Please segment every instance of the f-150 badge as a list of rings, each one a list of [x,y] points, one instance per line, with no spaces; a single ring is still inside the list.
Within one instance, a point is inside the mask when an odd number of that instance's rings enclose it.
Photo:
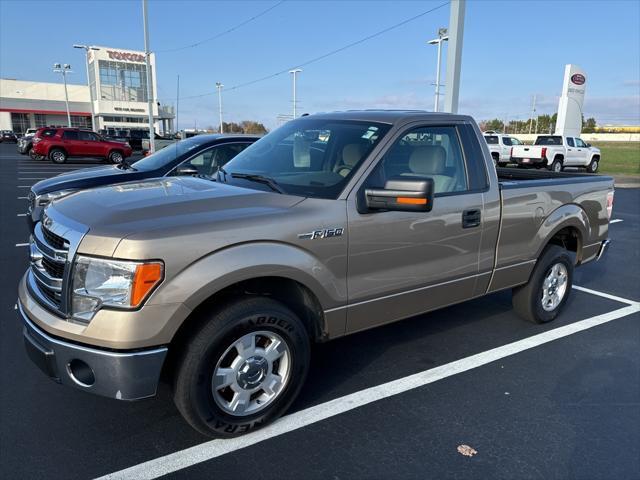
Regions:
[[[313,231],[308,233],[298,234],[298,239],[311,239],[311,240],[342,236],[344,232],[344,228],[340,227],[338,228],[322,229]]]

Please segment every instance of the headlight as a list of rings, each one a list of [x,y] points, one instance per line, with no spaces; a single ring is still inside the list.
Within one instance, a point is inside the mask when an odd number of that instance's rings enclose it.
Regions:
[[[98,310],[104,306],[125,309],[133,309],[139,306],[162,280],[163,276],[163,264],[159,262],[142,262],[111,260],[81,256],[77,256],[74,267],[72,285],[72,313],[75,318],[89,322]]]
[[[49,204],[51,201],[60,199],[73,193],[77,191],[76,189],[65,189],[67,190],[62,190],[51,192],[44,194],[36,196],[35,205],[43,207]]]

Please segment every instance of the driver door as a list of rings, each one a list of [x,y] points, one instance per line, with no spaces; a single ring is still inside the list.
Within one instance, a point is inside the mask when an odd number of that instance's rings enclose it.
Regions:
[[[354,332],[472,298],[479,280],[479,262],[483,231],[487,223],[484,217],[484,194],[470,182],[466,160],[463,153],[459,125],[439,125],[435,126],[418,126],[400,134],[348,201],[349,249],[347,332]],[[359,206],[365,188],[383,188],[387,180],[396,177],[427,177],[433,179],[435,196],[431,212],[384,211],[364,212]],[[493,225],[493,218],[487,225]]]

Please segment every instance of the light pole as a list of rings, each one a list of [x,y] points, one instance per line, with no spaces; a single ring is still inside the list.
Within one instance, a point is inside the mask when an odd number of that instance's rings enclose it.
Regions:
[[[297,74],[303,71],[300,69],[294,69],[289,71],[290,74],[292,74],[293,84],[293,118],[294,120],[297,116],[297,101],[296,84]]]
[[[71,65],[65,64],[56,63],[52,66],[54,67],[54,72],[62,74],[64,85],[66,110],[68,123],[68,127],[71,127],[71,119],[69,106],[67,85],[66,78],[67,73],[73,73],[71,70]]]
[[[148,20],[148,7],[147,0],[143,0],[143,11],[144,41],[146,65],[146,86],[148,102],[149,141],[149,153],[152,154],[155,150],[155,133],[153,121],[153,105],[154,101],[153,96],[154,92],[152,87],[152,83],[150,59],[151,52],[150,51]]]
[[[438,33],[438,38],[428,41],[428,44],[435,45],[437,44],[438,48],[437,53],[437,63],[436,78],[435,87],[434,112],[439,112],[440,82],[441,62],[442,42],[448,41],[447,28],[439,28]]]
[[[99,50],[99,48],[86,45],[82,45],[74,44],[72,48],[84,49],[86,53],[85,59],[86,61],[86,68],[87,84],[89,88],[90,98],[91,121],[92,129],[95,133],[96,130],[94,104],[92,88],[89,73],[89,54],[90,50]]]
[[[224,133],[223,125],[222,108],[222,97],[221,93],[222,89],[225,86],[220,82],[216,82],[216,88],[218,93],[219,113],[219,133]]]

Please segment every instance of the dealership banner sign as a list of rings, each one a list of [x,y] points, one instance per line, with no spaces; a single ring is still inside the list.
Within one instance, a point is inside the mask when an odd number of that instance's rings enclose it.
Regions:
[[[565,66],[565,72],[562,93],[559,101],[558,112],[555,135],[579,136],[582,129],[582,121],[583,105],[587,80],[586,72],[576,65],[569,64]]]

